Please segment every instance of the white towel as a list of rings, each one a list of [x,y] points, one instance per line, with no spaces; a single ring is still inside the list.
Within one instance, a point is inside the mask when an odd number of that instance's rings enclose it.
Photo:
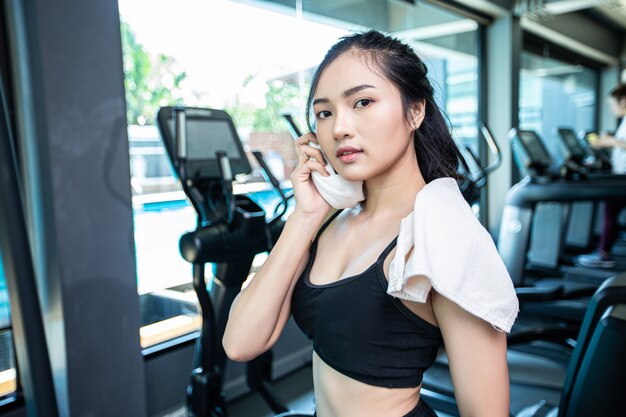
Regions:
[[[322,175],[315,171],[311,172],[312,179],[318,191],[327,203],[336,209],[342,209],[355,207],[360,201],[364,200],[363,185],[363,181],[354,182],[346,180],[337,173],[329,162],[324,154],[323,155],[326,160],[326,168],[330,175],[327,177]],[[322,150],[319,145],[311,142],[309,146]]]
[[[330,174],[327,178],[315,171],[312,172],[312,179],[317,189],[320,194],[328,204],[336,209],[342,209],[355,207],[358,203],[364,199],[363,186],[363,182],[352,182],[345,179],[335,172],[328,163],[327,168]]]
[[[488,322],[500,331],[509,332],[518,313],[519,304],[511,279],[491,237],[477,219],[468,203],[464,199],[454,178],[440,178],[430,182],[418,192],[412,213],[402,220],[395,256],[390,264],[388,294],[398,298],[422,303],[426,301],[431,287],[470,313]]]

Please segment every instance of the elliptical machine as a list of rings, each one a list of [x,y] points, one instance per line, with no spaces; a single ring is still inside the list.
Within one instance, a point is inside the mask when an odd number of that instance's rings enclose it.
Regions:
[[[288,202],[276,179],[269,170],[260,152],[253,153],[263,171],[282,200],[279,212],[267,221],[265,211],[248,196],[234,194],[232,183],[237,174],[250,174],[251,168],[232,120],[226,112],[219,110],[185,107],[163,107],[158,112],[157,123],[169,157],[185,192],[197,214],[197,228],[180,238],[179,246],[182,257],[193,265],[193,285],[201,308],[202,326],[194,354],[194,366],[187,392],[188,417],[228,417],[223,389],[223,374],[226,362],[226,355],[221,343],[231,305],[246,280],[256,254],[271,250],[284,226],[283,216],[287,210]],[[294,416],[270,390],[272,354],[271,349],[247,364],[247,382],[251,390],[259,393],[275,413]],[[205,276],[205,263],[215,263],[214,277],[208,291]]]

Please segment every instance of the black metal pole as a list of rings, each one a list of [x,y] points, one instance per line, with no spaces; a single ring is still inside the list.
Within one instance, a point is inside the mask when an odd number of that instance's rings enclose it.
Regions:
[[[43,416],[50,417],[58,417],[58,410],[44,329],[44,325],[37,291],[35,275],[19,184],[19,179],[15,162],[7,106],[3,89],[3,82],[0,78],[0,191],[0,247],[9,295],[14,339],[20,380],[29,417]]]

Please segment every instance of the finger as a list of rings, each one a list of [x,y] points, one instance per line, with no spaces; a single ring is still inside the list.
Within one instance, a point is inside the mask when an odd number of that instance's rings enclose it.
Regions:
[[[294,142],[297,148],[298,147],[305,145],[309,145],[307,144],[311,142],[304,137],[306,136],[303,136],[299,138]]]
[[[295,141],[296,146],[306,145],[311,142],[317,143],[317,140],[315,135],[311,132],[308,133],[303,135]]]
[[[325,166],[320,163],[320,162],[312,160],[309,160],[309,161],[305,163],[303,167],[305,173],[308,169],[308,172],[317,172],[322,175],[324,176],[328,176],[330,175],[328,171],[326,170]]]
[[[330,175],[323,165],[316,161],[310,160],[303,164],[292,173],[292,178],[297,178],[307,180],[309,179],[312,172],[317,172],[324,176],[328,176]]]
[[[298,147],[298,163],[303,164],[310,159],[314,158],[318,161],[323,163],[324,159],[324,156],[320,150],[307,145],[303,145]]]
[[[302,153],[301,151],[304,146],[307,146],[310,142],[307,137],[307,135],[303,135],[295,141],[296,148],[296,152],[299,158],[299,160]]]
[[[315,160],[325,165],[326,163],[322,152],[318,149],[314,148],[310,146],[302,146],[300,149],[299,160],[301,163],[305,163],[311,158],[315,158]]]

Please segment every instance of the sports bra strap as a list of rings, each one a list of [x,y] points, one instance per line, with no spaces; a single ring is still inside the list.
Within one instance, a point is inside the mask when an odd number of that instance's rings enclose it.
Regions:
[[[321,226],[316,235],[313,241],[313,245],[316,245],[319,238],[323,232],[330,224],[343,210],[344,209],[339,209],[329,217],[329,219]]]

